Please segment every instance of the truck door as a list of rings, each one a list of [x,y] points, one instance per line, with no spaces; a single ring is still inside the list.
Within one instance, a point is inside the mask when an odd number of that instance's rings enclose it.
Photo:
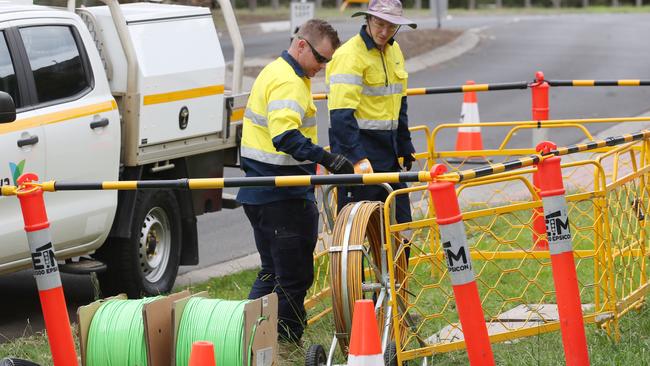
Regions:
[[[42,177],[45,173],[45,138],[44,131],[28,105],[24,70],[20,65],[19,51],[16,45],[16,31],[11,28],[9,23],[0,23],[0,90],[7,92],[13,97],[17,110],[17,117],[15,122],[0,124],[0,185],[14,185],[18,177],[24,172],[33,172]],[[24,225],[18,200],[15,196],[0,197],[0,230],[2,257],[5,263],[0,263],[0,269],[8,262],[23,260],[25,264],[29,263],[29,249],[24,229]]]
[[[88,33],[80,30],[83,25],[73,19],[48,19],[46,25],[37,19],[15,22],[29,63],[27,72],[33,80],[33,95],[36,100],[35,111],[43,121],[43,128],[48,142],[44,149],[47,160],[45,173],[41,180],[85,182],[117,180],[119,171],[120,137],[119,117],[116,104],[109,90],[101,60]],[[117,191],[75,191],[46,194],[46,205],[51,225],[54,243],[57,250],[83,247],[85,252],[102,244],[107,235],[112,223],[117,203]],[[90,50],[83,45],[90,45]]]

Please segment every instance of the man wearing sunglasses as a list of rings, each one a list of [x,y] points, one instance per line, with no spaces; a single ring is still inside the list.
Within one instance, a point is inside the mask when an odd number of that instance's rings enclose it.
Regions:
[[[329,153],[317,144],[316,108],[311,93],[310,78],[323,69],[340,43],[337,32],[326,21],[313,19],[300,27],[289,48],[261,71],[252,88],[244,115],[241,148],[241,166],[248,177],[295,175],[315,175],[317,162],[333,173],[353,173],[353,165],[341,155]],[[317,241],[318,229],[318,214],[313,187],[244,187],[239,190],[237,198],[242,204],[253,229],[256,245],[261,261],[261,268],[249,294],[251,300],[274,292],[278,294],[279,303],[278,316],[278,333],[281,340],[298,341],[302,336],[306,322],[306,314],[303,304],[306,293],[313,281],[313,252]]]
[[[358,34],[341,46],[335,53],[326,70],[326,82],[329,90],[328,105],[330,116],[329,136],[332,152],[339,153],[354,163],[355,173],[390,172],[401,171],[398,158],[403,158],[403,169],[411,170],[414,150],[408,126],[406,94],[408,74],[405,70],[404,57],[398,44],[393,37],[403,24],[416,29],[416,23],[402,16],[402,5],[399,0],[371,0],[367,11],[356,12],[353,16],[365,15],[365,23]],[[364,200],[384,201],[389,193],[381,186],[358,186],[354,187],[338,187],[338,205],[339,211],[346,203]],[[407,195],[399,195],[397,199],[396,218],[398,223],[411,221],[411,214]],[[406,184],[392,184],[393,189],[404,188]]]

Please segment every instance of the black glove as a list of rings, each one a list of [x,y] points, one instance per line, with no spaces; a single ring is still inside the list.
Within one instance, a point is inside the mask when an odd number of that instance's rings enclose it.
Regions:
[[[403,158],[403,167],[406,171],[410,171],[412,169],[412,165],[415,160],[415,158],[410,154],[401,158]]]
[[[325,151],[322,159],[320,162],[326,169],[334,174],[354,174],[354,168],[352,163],[346,159],[343,155],[332,153]]]

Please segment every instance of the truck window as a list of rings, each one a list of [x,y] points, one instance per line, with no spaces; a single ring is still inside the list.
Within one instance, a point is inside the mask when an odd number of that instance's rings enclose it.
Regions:
[[[84,67],[84,63],[71,28],[66,26],[36,26],[21,28],[20,32],[30,64],[34,79],[38,98],[38,103],[42,103],[72,97],[89,87],[89,82]]]
[[[21,106],[20,103],[17,84],[16,75],[12,62],[12,61],[7,44],[4,32],[0,32],[0,90],[6,92],[11,95],[17,108]]]

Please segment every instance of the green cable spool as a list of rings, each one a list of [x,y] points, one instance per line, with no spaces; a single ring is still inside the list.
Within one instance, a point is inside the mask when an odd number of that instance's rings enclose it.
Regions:
[[[86,355],[86,366],[121,366],[125,365],[142,366],[147,366],[147,359],[142,310],[144,305],[161,297],[151,297],[138,300],[124,300],[118,299],[110,300],[102,304],[93,317],[89,330]]]
[[[209,341],[214,344],[216,365],[243,366],[244,330],[244,307],[249,300],[237,301],[230,301],[217,299],[195,298],[190,299],[184,308],[179,327],[176,348],[176,366],[186,366],[188,363],[192,345],[196,341]]]

